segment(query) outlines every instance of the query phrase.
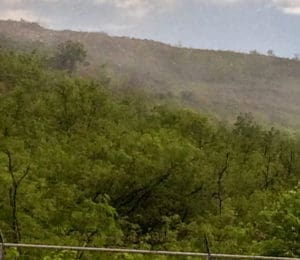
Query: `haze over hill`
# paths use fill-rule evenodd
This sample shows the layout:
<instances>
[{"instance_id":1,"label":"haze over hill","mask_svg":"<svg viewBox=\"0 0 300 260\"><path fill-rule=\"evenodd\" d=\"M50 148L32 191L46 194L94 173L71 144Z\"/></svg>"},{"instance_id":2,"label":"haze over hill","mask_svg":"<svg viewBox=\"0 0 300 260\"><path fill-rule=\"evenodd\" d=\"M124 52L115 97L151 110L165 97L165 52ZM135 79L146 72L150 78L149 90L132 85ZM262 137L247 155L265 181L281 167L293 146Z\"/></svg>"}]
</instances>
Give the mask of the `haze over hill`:
<instances>
[{"instance_id":1,"label":"haze over hill","mask_svg":"<svg viewBox=\"0 0 300 260\"><path fill-rule=\"evenodd\" d=\"M258 119L289 127L300 127L300 61L254 54L246 54L230 52L202 50L174 47L154 41L133 39L125 37L112 37L104 33L96 33L65 31L55 31L44 28L34 23L7 21L0 21L0 35L2 39L8 39L13 42L22 43L28 49L33 48L54 47L59 43L67 40L78 41L83 43L88 52L89 66L80 68L82 73L97 77L101 64L106 64L109 71L120 77L126 77L131 86L139 88L145 88L161 97L167 96L178 100L184 105L203 111L213 113L222 118L232 119L241 112L252 112Z\"/></svg>"}]
</instances>

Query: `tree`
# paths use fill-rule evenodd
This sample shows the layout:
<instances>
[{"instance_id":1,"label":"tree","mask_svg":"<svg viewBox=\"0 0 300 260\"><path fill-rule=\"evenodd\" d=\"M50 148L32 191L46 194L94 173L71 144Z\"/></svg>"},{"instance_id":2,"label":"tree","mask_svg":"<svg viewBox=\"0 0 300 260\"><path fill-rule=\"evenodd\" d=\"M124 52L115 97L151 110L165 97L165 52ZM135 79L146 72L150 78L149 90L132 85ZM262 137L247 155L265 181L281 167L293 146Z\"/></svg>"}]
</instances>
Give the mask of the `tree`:
<instances>
[{"instance_id":1,"label":"tree","mask_svg":"<svg viewBox=\"0 0 300 260\"><path fill-rule=\"evenodd\" d=\"M255 49L250 51L249 50L249 54L257 55L261 54Z\"/></svg>"},{"instance_id":2,"label":"tree","mask_svg":"<svg viewBox=\"0 0 300 260\"><path fill-rule=\"evenodd\" d=\"M82 64L85 60L87 55L86 49L85 51L83 44L78 42L74 42L69 40L58 45L57 47L57 51L55 55L52 60L53 66L56 69L65 70L70 74L76 71L78 64Z\"/></svg>"},{"instance_id":3,"label":"tree","mask_svg":"<svg viewBox=\"0 0 300 260\"><path fill-rule=\"evenodd\" d=\"M267 52L267 55L270 56L275 57L275 54L273 50L269 49Z\"/></svg>"},{"instance_id":4,"label":"tree","mask_svg":"<svg viewBox=\"0 0 300 260\"><path fill-rule=\"evenodd\" d=\"M263 239L258 243L261 253L265 255L280 256L299 257L300 255L300 206L300 190L298 186L295 189L282 193L272 207L264 210L258 215L256 223L257 235Z\"/></svg>"}]
</instances>

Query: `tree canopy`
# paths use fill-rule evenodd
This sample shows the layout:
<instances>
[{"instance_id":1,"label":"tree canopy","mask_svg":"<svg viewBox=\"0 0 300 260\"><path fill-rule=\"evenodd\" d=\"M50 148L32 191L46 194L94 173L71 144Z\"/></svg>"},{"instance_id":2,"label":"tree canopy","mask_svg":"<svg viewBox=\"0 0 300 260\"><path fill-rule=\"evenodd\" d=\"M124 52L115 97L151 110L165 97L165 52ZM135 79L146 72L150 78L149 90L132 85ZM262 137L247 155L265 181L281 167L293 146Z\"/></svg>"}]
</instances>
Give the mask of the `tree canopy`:
<instances>
[{"instance_id":1,"label":"tree canopy","mask_svg":"<svg viewBox=\"0 0 300 260\"><path fill-rule=\"evenodd\" d=\"M68 40L68 41L61 43L57 46L57 50L54 56L51 60L52 60L53 67L60 70L65 70L69 73L76 71L78 65L84 62L86 58L87 54L86 50L84 48L83 44L76 42Z\"/></svg>"}]
</instances>

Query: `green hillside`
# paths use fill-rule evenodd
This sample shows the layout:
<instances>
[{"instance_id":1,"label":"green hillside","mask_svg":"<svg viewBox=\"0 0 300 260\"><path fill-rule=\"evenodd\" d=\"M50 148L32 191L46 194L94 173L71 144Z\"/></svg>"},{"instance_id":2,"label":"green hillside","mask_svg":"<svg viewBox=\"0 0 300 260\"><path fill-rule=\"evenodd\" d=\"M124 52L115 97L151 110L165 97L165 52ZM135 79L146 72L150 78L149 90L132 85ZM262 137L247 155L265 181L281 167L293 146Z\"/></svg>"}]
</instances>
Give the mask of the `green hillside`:
<instances>
[{"instance_id":1,"label":"green hillside","mask_svg":"<svg viewBox=\"0 0 300 260\"><path fill-rule=\"evenodd\" d=\"M36 48L41 49L51 47L55 49L58 43L68 40L78 41L83 43L88 52L89 66L85 66L80 69L81 74L98 77L101 65L106 64L106 70L112 74L114 79L125 80L131 87L142 88L153 93L161 98L166 97L172 98L185 106L214 114L220 118L231 121L241 112L252 112L259 121L271 123L285 127L300 128L300 61L254 54L245 54L229 52L191 49L174 47L154 41L133 39L122 37L111 37L104 33L95 33L64 31L56 31L45 29L34 23L6 21L0 21L0 36L4 45L4 39L8 39L20 49L20 42L24 50Z\"/></svg>"},{"instance_id":2,"label":"green hillside","mask_svg":"<svg viewBox=\"0 0 300 260\"><path fill-rule=\"evenodd\" d=\"M49 69L45 60L36 54L20 54L1 50L0 56L0 230L6 242L108 247L193 251L204 252L208 249L214 253L234 253L300 257L300 192L299 188L300 166L300 139L286 133L282 133L273 128L265 129L256 124L249 114L239 116L232 126L210 120L208 116L184 109L158 105L144 96L115 96L104 81L72 77L62 72ZM122 255L118 256L77 252L7 249L5 259L169 259L163 256L149 257Z\"/></svg>"}]
</instances>

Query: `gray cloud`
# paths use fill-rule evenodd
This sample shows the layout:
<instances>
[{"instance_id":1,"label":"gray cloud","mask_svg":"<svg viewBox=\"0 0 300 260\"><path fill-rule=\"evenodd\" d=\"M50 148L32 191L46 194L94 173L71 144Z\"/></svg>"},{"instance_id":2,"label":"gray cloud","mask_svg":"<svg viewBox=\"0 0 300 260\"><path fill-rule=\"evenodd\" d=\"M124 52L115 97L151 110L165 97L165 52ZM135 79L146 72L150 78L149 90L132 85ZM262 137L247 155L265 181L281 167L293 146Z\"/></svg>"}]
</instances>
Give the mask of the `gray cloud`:
<instances>
[{"instance_id":1,"label":"gray cloud","mask_svg":"<svg viewBox=\"0 0 300 260\"><path fill-rule=\"evenodd\" d=\"M286 13L289 14L293 14L300 15L300 0L273 0L274 3Z\"/></svg>"},{"instance_id":2,"label":"gray cloud","mask_svg":"<svg viewBox=\"0 0 300 260\"><path fill-rule=\"evenodd\" d=\"M260 4L267 3L277 8L286 14L291 14L300 15L300 0L0 0L0 18L18 20L22 18L26 20L38 22L43 25L61 29L64 27L70 28L71 24L73 29L96 30L101 30L113 33L118 33L125 32L133 28L141 22L146 23L147 19L151 19L151 17L167 14L171 15L173 11L179 13L182 7L190 5L213 5L211 6L225 5L229 6L246 3L255 3Z\"/></svg>"},{"instance_id":3,"label":"gray cloud","mask_svg":"<svg viewBox=\"0 0 300 260\"><path fill-rule=\"evenodd\" d=\"M143 19L152 14L156 15L161 13L170 12L175 9L193 3L199 5L205 4L214 5L229 5L249 2L266 3L268 0L0 0L0 7L1 5L0 16L3 19L19 19L21 18L32 21L37 21L43 24L47 24L51 25L53 19L57 19L60 14L60 8L64 10L63 13L72 15L71 11L74 11L74 6L77 6L77 9L86 9L90 8L92 12L98 11L99 17L103 12L103 10L112 12L111 20L123 20L119 27L128 28L123 24L127 18L128 24L127 26L132 25L132 21L136 21ZM287 14L300 14L300 0L269 0L269 2ZM119 23L113 23L109 20L108 24L114 24L116 28ZM101 19L100 17L100 22L105 22Z\"/></svg>"}]
</instances>

